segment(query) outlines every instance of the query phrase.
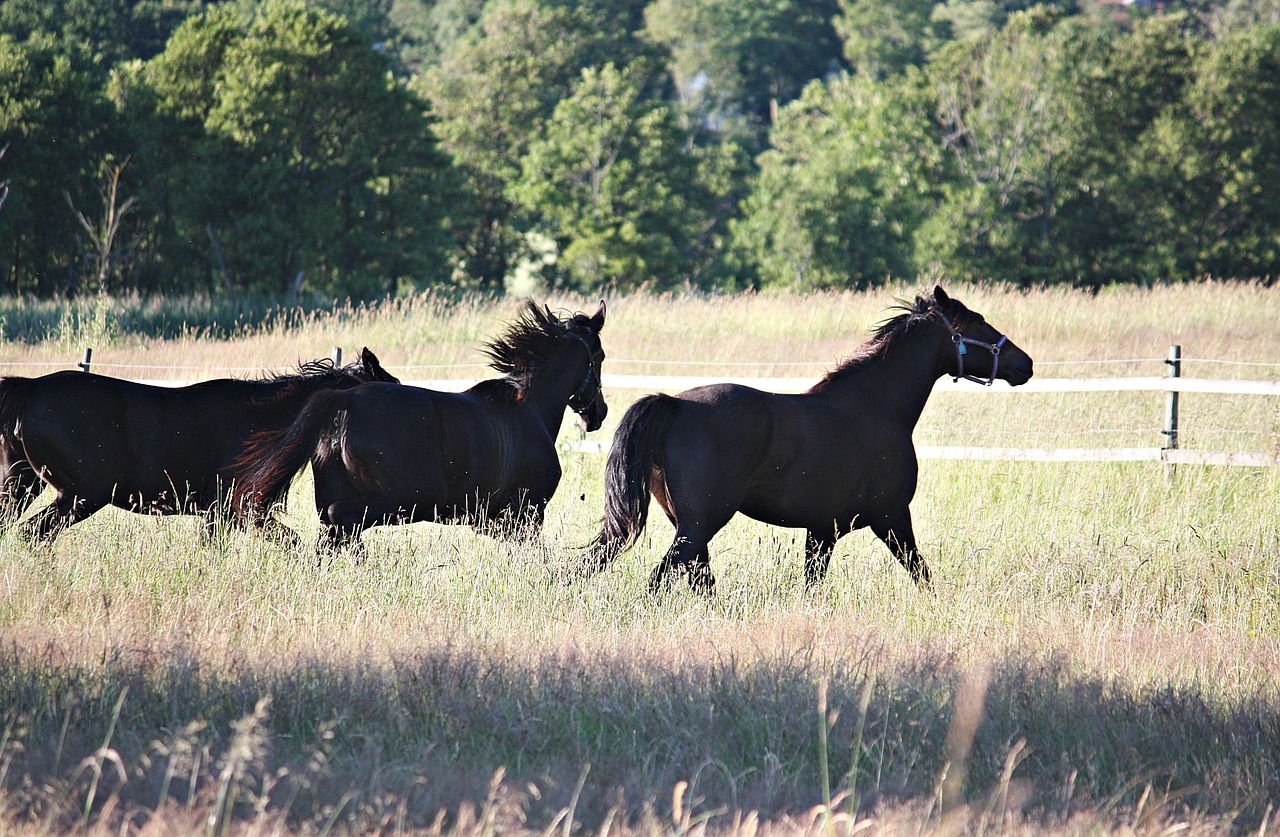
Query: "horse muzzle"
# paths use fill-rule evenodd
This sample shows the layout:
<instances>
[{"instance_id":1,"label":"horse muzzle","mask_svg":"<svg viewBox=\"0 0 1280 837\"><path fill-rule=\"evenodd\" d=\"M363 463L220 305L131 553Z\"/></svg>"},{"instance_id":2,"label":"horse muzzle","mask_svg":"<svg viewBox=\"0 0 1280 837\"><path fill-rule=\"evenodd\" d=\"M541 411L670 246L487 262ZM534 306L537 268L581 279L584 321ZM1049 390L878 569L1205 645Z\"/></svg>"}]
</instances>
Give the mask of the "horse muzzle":
<instances>
[{"instance_id":1,"label":"horse muzzle","mask_svg":"<svg viewBox=\"0 0 1280 837\"><path fill-rule=\"evenodd\" d=\"M592 404L590 408L579 413L580 419L584 427L587 432L592 432L599 429L603 424L607 416L608 410L607 406L601 399Z\"/></svg>"}]
</instances>

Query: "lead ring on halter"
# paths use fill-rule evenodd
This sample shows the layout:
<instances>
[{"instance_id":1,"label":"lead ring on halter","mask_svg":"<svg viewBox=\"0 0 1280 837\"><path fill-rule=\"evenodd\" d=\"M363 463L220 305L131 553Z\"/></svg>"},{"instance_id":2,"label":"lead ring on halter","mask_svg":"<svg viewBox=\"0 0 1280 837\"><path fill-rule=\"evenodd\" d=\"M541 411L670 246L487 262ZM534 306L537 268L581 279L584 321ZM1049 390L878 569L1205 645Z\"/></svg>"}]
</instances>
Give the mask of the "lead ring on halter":
<instances>
[{"instance_id":1,"label":"lead ring on halter","mask_svg":"<svg viewBox=\"0 0 1280 837\"><path fill-rule=\"evenodd\" d=\"M956 346L957 362L957 373L953 376L953 380L963 379L987 386L991 386L997 376L1001 349L1007 341L1007 335L1001 334L997 342L990 343L963 335L942 311L935 309L935 312L948 328L951 334L952 343ZM986 379L973 375L964 373L964 359L967 352L967 344L987 349L992 355L992 366L990 374Z\"/></svg>"}]
</instances>

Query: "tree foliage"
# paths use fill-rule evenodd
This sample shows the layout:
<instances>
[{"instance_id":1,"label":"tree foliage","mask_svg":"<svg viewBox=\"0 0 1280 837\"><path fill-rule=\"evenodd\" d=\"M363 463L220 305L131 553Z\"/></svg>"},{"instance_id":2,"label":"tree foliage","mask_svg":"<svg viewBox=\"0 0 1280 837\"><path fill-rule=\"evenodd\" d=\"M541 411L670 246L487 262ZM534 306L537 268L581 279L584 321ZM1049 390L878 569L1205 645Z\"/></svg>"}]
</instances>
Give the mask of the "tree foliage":
<instances>
[{"instance_id":1,"label":"tree foliage","mask_svg":"<svg viewBox=\"0 0 1280 837\"><path fill-rule=\"evenodd\" d=\"M595 284L712 287L865 285L922 271L978 280L1077 284L1279 274L1280 0L1178 0L1119 6L1091 0L678 0L4 0L0 19L0 290L49 296L97 290L368 297L433 284L500 289L527 275L583 290Z\"/></svg>"},{"instance_id":2,"label":"tree foliage","mask_svg":"<svg viewBox=\"0 0 1280 837\"><path fill-rule=\"evenodd\" d=\"M158 226L186 250L194 240L211 280L233 291L250 290L294 296L303 283L330 294L344 292L359 296L394 289L399 280L438 281L445 258L440 213L430 202L451 190L423 103L394 81L382 56L345 20L287 0L270 0L252 17L226 6L188 23L142 75L143 97L151 103L146 138L167 141L142 143L143 156L161 176L148 184Z\"/></svg>"},{"instance_id":3,"label":"tree foliage","mask_svg":"<svg viewBox=\"0 0 1280 837\"><path fill-rule=\"evenodd\" d=\"M516 200L540 219L561 250L553 268L559 280L583 289L602 283L623 288L640 286L669 287L697 281L706 271L708 252L704 237L716 223L717 196L713 179L704 178L700 150L692 147L671 106L645 95L645 79L635 66L621 70L608 63L600 69L586 69L568 97L561 101L525 156L523 176L513 189Z\"/></svg>"},{"instance_id":4,"label":"tree foliage","mask_svg":"<svg viewBox=\"0 0 1280 837\"><path fill-rule=\"evenodd\" d=\"M0 220L0 290L45 295L73 292L80 286L77 222L67 200L85 207L100 164L107 155L112 113L103 91L105 79L85 49L78 43L61 42L51 35L39 34L21 44L8 35L0 35L0 147L6 150L0 161L0 182L7 182L8 196Z\"/></svg>"},{"instance_id":5,"label":"tree foliage","mask_svg":"<svg viewBox=\"0 0 1280 837\"><path fill-rule=\"evenodd\" d=\"M809 80L823 76L839 60L841 52L833 21L837 8L835 0L812 2L781 0L745 3L733 0L656 0L645 9L645 35L669 51L670 69L682 102L696 127L705 122L732 126L736 120L747 134L768 126L777 107L795 98Z\"/></svg>"},{"instance_id":6,"label":"tree foliage","mask_svg":"<svg viewBox=\"0 0 1280 837\"><path fill-rule=\"evenodd\" d=\"M735 241L757 267L763 284L799 287L864 287L915 271L910 242L931 207L940 158L929 118L929 97L914 78L884 83L863 77L845 77L829 84L811 84L800 100L783 110L773 134L772 148L760 157L760 173L745 204L743 220L734 226Z\"/></svg>"}]
</instances>

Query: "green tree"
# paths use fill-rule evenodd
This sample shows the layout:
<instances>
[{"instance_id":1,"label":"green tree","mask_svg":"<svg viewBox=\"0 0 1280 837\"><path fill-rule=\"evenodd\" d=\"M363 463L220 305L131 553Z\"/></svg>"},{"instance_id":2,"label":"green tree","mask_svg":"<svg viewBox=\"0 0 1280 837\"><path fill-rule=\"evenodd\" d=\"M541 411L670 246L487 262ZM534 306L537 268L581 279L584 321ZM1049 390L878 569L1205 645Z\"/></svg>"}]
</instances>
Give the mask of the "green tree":
<instances>
[{"instance_id":1,"label":"green tree","mask_svg":"<svg viewBox=\"0 0 1280 837\"><path fill-rule=\"evenodd\" d=\"M1019 14L1005 28L988 37L951 42L929 66L934 80L949 174L942 184L942 200L936 213L922 227L917 243L923 264L935 264L966 278L1032 282L1063 278L1055 262L1056 212L1067 188L1063 174L1081 131L1082 114L1076 98L1078 68L1063 38L1052 32L1053 16Z\"/></svg>"},{"instance_id":2,"label":"green tree","mask_svg":"<svg viewBox=\"0 0 1280 837\"><path fill-rule=\"evenodd\" d=\"M1055 265L1062 275L1090 285L1133 279L1148 280L1168 275L1159 255L1167 243L1154 212L1168 188L1169 173L1156 162L1150 145L1155 121L1179 106L1192 73L1192 50L1197 41L1188 35L1182 17L1172 15L1146 18L1125 33L1109 26L1071 26L1074 47L1063 54L1072 67L1078 133L1057 167L1063 184L1056 209Z\"/></svg>"},{"instance_id":3,"label":"green tree","mask_svg":"<svg viewBox=\"0 0 1280 837\"><path fill-rule=\"evenodd\" d=\"M367 296L395 289L399 281L439 281L445 261L441 208L453 201L444 158L437 151L425 105L392 78L385 59L344 19L311 9L298 0L267 0L248 18L235 8L220 8L184 26L144 74L149 90L133 95L143 116L141 159L148 162L158 221L176 238L199 242L212 277L230 290L249 289L294 296L303 285L333 295ZM157 138L179 141L178 147L153 141Z\"/></svg>"},{"instance_id":4,"label":"green tree","mask_svg":"<svg viewBox=\"0 0 1280 837\"><path fill-rule=\"evenodd\" d=\"M725 149L692 149L670 106L644 95L645 81L635 66L621 70L608 63L603 68L585 70L570 96L559 103L541 135L532 142L525 159L523 177L512 190L514 198L538 218L560 247L555 267L559 281L577 287L671 287L705 278L718 250L710 242L720 199L710 172L727 161L714 158Z\"/></svg>"},{"instance_id":5,"label":"green tree","mask_svg":"<svg viewBox=\"0 0 1280 837\"><path fill-rule=\"evenodd\" d=\"M736 0L654 0L645 11L645 35L670 53L669 69L692 127L707 123L728 128L738 119L749 137L768 126L777 107L795 98L810 80L821 77L840 61L841 47L832 22L838 9L837 0L810 2L791 0L743 3Z\"/></svg>"},{"instance_id":6,"label":"green tree","mask_svg":"<svg viewBox=\"0 0 1280 837\"><path fill-rule=\"evenodd\" d=\"M0 290L45 295L76 292L80 286L80 253L76 242L79 225L67 200L86 208L96 199L94 184L98 168L110 155L111 109L102 92L105 78L79 43L58 42L51 36L37 33L24 43L0 34L0 148L6 149L0 161L0 182L7 182L9 193L0 221Z\"/></svg>"},{"instance_id":7,"label":"green tree","mask_svg":"<svg viewBox=\"0 0 1280 837\"><path fill-rule=\"evenodd\" d=\"M932 132L930 98L914 73L889 83L858 76L810 85L799 100L783 110L771 136L771 148L759 158L760 171L744 209L744 218L733 226L734 240L757 268L762 284L807 288L830 287L864 287L913 273L916 267L912 257L912 238L930 209L939 160L938 143Z\"/></svg>"},{"instance_id":8,"label":"green tree","mask_svg":"<svg viewBox=\"0 0 1280 837\"><path fill-rule=\"evenodd\" d=\"M1280 274L1280 190L1280 134L1275 129L1280 123L1280 25L1245 29L1213 42L1194 57L1194 79L1187 85L1182 102L1156 120L1146 149L1161 186L1151 221L1160 234L1161 269L1174 276L1260 277Z\"/></svg>"},{"instance_id":9,"label":"green tree","mask_svg":"<svg viewBox=\"0 0 1280 837\"><path fill-rule=\"evenodd\" d=\"M183 20L200 11L204 4L201 0L6 0L0 7L0 29L22 41L37 33L52 35L61 40L79 41L108 65L132 58L149 58L162 51L166 40Z\"/></svg>"},{"instance_id":10,"label":"green tree","mask_svg":"<svg viewBox=\"0 0 1280 837\"><path fill-rule=\"evenodd\" d=\"M921 67L931 51L949 36L949 27L932 15L940 0L840 0L840 14L835 18L834 25L843 42L844 57L859 74L883 77L903 72L909 67Z\"/></svg>"},{"instance_id":11,"label":"green tree","mask_svg":"<svg viewBox=\"0 0 1280 837\"><path fill-rule=\"evenodd\" d=\"M1221 37L1253 27L1263 26L1280 25L1280 0L1227 0L1215 8L1210 18L1210 24L1215 35Z\"/></svg>"},{"instance_id":12,"label":"green tree","mask_svg":"<svg viewBox=\"0 0 1280 837\"><path fill-rule=\"evenodd\" d=\"M522 162L532 138L537 136L560 100L570 92L582 70L611 53L628 57L625 36L588 4L558 5L529 0L499 0L487 7L474 32L456 42L424 77L423 85L440 119L438 130L443 144L464 175L470 196L470 221L459 228L462 252L459 282L500 289L507 275L525 254L524 222L508 188L521 177Z\"/></svg>"}]
</instances>

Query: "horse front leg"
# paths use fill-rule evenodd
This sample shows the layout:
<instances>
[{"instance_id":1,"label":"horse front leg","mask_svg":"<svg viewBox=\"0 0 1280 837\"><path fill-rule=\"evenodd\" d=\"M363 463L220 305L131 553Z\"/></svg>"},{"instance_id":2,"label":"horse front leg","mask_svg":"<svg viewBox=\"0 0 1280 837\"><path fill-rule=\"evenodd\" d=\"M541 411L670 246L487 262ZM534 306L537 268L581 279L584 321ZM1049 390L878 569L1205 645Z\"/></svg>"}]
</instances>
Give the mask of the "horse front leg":
<instances>
[{"instance_id":1,"label":"horse front leg","mask_svg":"<svg viewBox=\"0 0 1280 837\"><path fill-rule=\"evenodd\" d=\"M880 538L909 573L918 586L922 588L931 588L931 574L927 565L917 548L909 509L904 508L901 512L871 525L872 531Z\"/></svg>"},{"instance_id":2,"label":"horse front leg","mask_svg":"<svg viewBox=\"0 0 1280 837\"><path fill-rule=\"evenodd\" d=\"M827 533L814 530L807 530L805 546L805 559L804 568L806 588L811 590L819 584L826 576L836 541L836 537L834 532Z\"/></svg>"}]
</instances>

